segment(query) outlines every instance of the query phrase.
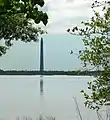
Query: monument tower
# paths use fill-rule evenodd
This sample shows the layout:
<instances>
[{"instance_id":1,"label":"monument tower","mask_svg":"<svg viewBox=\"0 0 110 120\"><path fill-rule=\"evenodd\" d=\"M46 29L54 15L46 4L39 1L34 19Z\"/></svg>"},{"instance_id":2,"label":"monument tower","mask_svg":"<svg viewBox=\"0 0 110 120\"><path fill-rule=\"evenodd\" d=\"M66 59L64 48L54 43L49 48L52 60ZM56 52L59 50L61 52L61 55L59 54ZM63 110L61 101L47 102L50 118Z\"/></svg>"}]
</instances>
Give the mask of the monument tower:
<instances>
[{"instance_id":1,"label":"monument tower","mask_svg":"<svg viewBox=\"0 0 110 120\"><path fill-rule=\"evenodd\" d=\"M44 59L43 46L43 38L41 38L40 45L40 76L41 74L40 79L40 92L42 96L43 93L43 78L44 64Z\"/></svg>"},{"instance_id":2,"label":"monument tower","mask_svg":"<svg viewBox=\"0 0 110 120\"><path fill-rule=\"evenodd\" d=\"M44 64L43 51L43 38L41 38L40 49L40 68L41 76L43 74L44 68Z\"/></svg>"}]
</instances>

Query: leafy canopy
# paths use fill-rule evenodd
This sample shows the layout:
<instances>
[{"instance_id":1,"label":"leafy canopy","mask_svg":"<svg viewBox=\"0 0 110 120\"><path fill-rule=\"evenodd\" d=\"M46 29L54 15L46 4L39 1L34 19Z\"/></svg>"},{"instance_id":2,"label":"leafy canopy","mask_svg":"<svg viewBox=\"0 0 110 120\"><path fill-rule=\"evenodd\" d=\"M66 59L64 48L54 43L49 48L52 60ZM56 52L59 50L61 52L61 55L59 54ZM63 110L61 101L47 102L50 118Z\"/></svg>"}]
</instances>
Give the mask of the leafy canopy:
<instances>
[{"instance_id":1,"label":"leafy canopy","mask_svg":"<svg viewBox=\"0 0 110 120\"><path fill-rule=\"evenodd\" d=\"M91 94L88 94L82 90L81 92L82 92L86 100L85 102L85 106L89 107L90 109L94 109L99 110L100 108L100 106L105 105L109 102L110 102L110 7L106 7L104 3L104 6L102 10L104 14L102 15L94 10L94 16L89 20L85 22L83 22L81 23L85 26L82 28L80 28L76 26L72 29L68 29L67 31L72 34L75 35L82 36L83 40L82 38L85 48L85 50L81 51L79 51L79 57L84 63L84 67L90 66L97 70L101 71L94 81L92 82L88 82L88 88L91 92ZM99 1L98 4L103 5ZM109 4L109 3L110 2L106 3ZM93 6L92 6L93 8L95 7ZM97 4L92 4L95 5ZM95 3L97 3L96 1Z\"/></svg>"},{"instance_id":2,"label":"leafy canopy","mask_svg":"<svg viewBox=\"0 0 110 120\"><path fill-rule=\"evenodd\" d=\"M35 27L37 23L43 22L44 25L46 25L48 21L48 17L47 14L42 11L41 11L37 8L42 7L43 7L44 3L44 1L42 0L0 0L0 40L4 40L4 44L0 46L0 56L6 53L6 50L10 48L13 43L13 40L20 40L24 42L28 42L32 41L36 42L38 39L39 34L43 34L45 32L39 27Z\"/></svg>"},{"instance_id":3,"label":"leafy canopy","mask_svg":"<svg viewBox=\"0 0 110 120\"><path fill-rule=\"evenodd\" d=\"M42 0L0 0L0 15L9 14L9 15L21 13L25 15L27 19L28 18L32 19L36 22L34 23L38 23L36 24L40 23L42 21L45 26L47 23L48 17L46 13L44 13L37 8L40 7L38 6L43 7L44 3L44 1Z\"/></svg>"}]
</instances>

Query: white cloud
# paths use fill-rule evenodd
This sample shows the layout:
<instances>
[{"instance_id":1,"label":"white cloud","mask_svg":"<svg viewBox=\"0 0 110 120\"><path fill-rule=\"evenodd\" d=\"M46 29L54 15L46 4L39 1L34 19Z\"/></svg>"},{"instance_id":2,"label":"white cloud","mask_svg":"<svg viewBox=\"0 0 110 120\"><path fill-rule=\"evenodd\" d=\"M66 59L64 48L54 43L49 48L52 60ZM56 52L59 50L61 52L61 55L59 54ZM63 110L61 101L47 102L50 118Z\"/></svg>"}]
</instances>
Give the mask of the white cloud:
<instances>
[{"instance_id":1,"label":"white cloud","mask_svg":"<svg viewBox=\"0 0 110 120\"><path fill-rule=\"evenodd\" d=\"M49 34L50 33L65 33L67 29L68 28L72 26L72 25L81 24L79 23L83 20L85 20L89 18L93 15L93 12L91 8L91 5L93 1L91 0L45 0L45 4L46 3L43 9L44 10L48 13L49 19L49 20L48 24L46 28Z\"/></svg>"}]
</instances>

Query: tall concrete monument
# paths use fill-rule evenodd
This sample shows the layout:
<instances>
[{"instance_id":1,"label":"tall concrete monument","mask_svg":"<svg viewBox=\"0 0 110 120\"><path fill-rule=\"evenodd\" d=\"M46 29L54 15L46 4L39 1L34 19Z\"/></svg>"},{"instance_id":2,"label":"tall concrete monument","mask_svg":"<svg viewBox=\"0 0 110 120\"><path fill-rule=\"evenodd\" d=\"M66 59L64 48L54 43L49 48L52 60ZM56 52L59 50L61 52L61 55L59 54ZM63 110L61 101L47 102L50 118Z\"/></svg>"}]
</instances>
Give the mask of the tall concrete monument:
<instances>
[{"instance_id":1,"label":"tall concrete monument","mask_svg":"<svg viewBox=\"0 0 110 120\"><path fill-rule=\"evenodd\" d=\"M40 49L40 68L41 76L43 74L44 68L44 64L43 51L43 38L41 38Z\"/></svg>"},{"instance_id":2,"label":"tall concrete monument","mask_svg":"<svg viewBox=\"0 0 110 120\"><path fill-rule=\"evenodd\" d=\"M44 60L43 47L43 38L41 38L40 45L40 76L41 74L40 79L40 93L43 94L43 78L44 64Z\"/></svg>"}]
</instances>

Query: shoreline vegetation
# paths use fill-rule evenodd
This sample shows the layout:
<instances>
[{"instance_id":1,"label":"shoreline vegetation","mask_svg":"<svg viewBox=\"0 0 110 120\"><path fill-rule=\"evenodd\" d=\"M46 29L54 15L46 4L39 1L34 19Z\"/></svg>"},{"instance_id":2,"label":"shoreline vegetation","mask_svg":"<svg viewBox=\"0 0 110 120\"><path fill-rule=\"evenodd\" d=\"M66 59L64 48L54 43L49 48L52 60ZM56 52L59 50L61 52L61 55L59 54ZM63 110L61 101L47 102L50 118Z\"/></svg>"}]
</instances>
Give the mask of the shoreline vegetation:
<instances>
[{"instance_id":1,"label":"shoreline vegetation","mask_svg":"<svg viewBox=\"0 0 110 120\"><path fill-rule=\"evenodd\" d=\"M51 70L47 71L43 71L31 70L33 71L25 70L9 70L3 71L5 70L0 70L0 75L66 75L77 76L75 75L79 76L83 75L86 76L96 76L100 74L102 72L100 71L79 71L81 70L73 71L49 71Z\"/></svg>"}]
</instances>

